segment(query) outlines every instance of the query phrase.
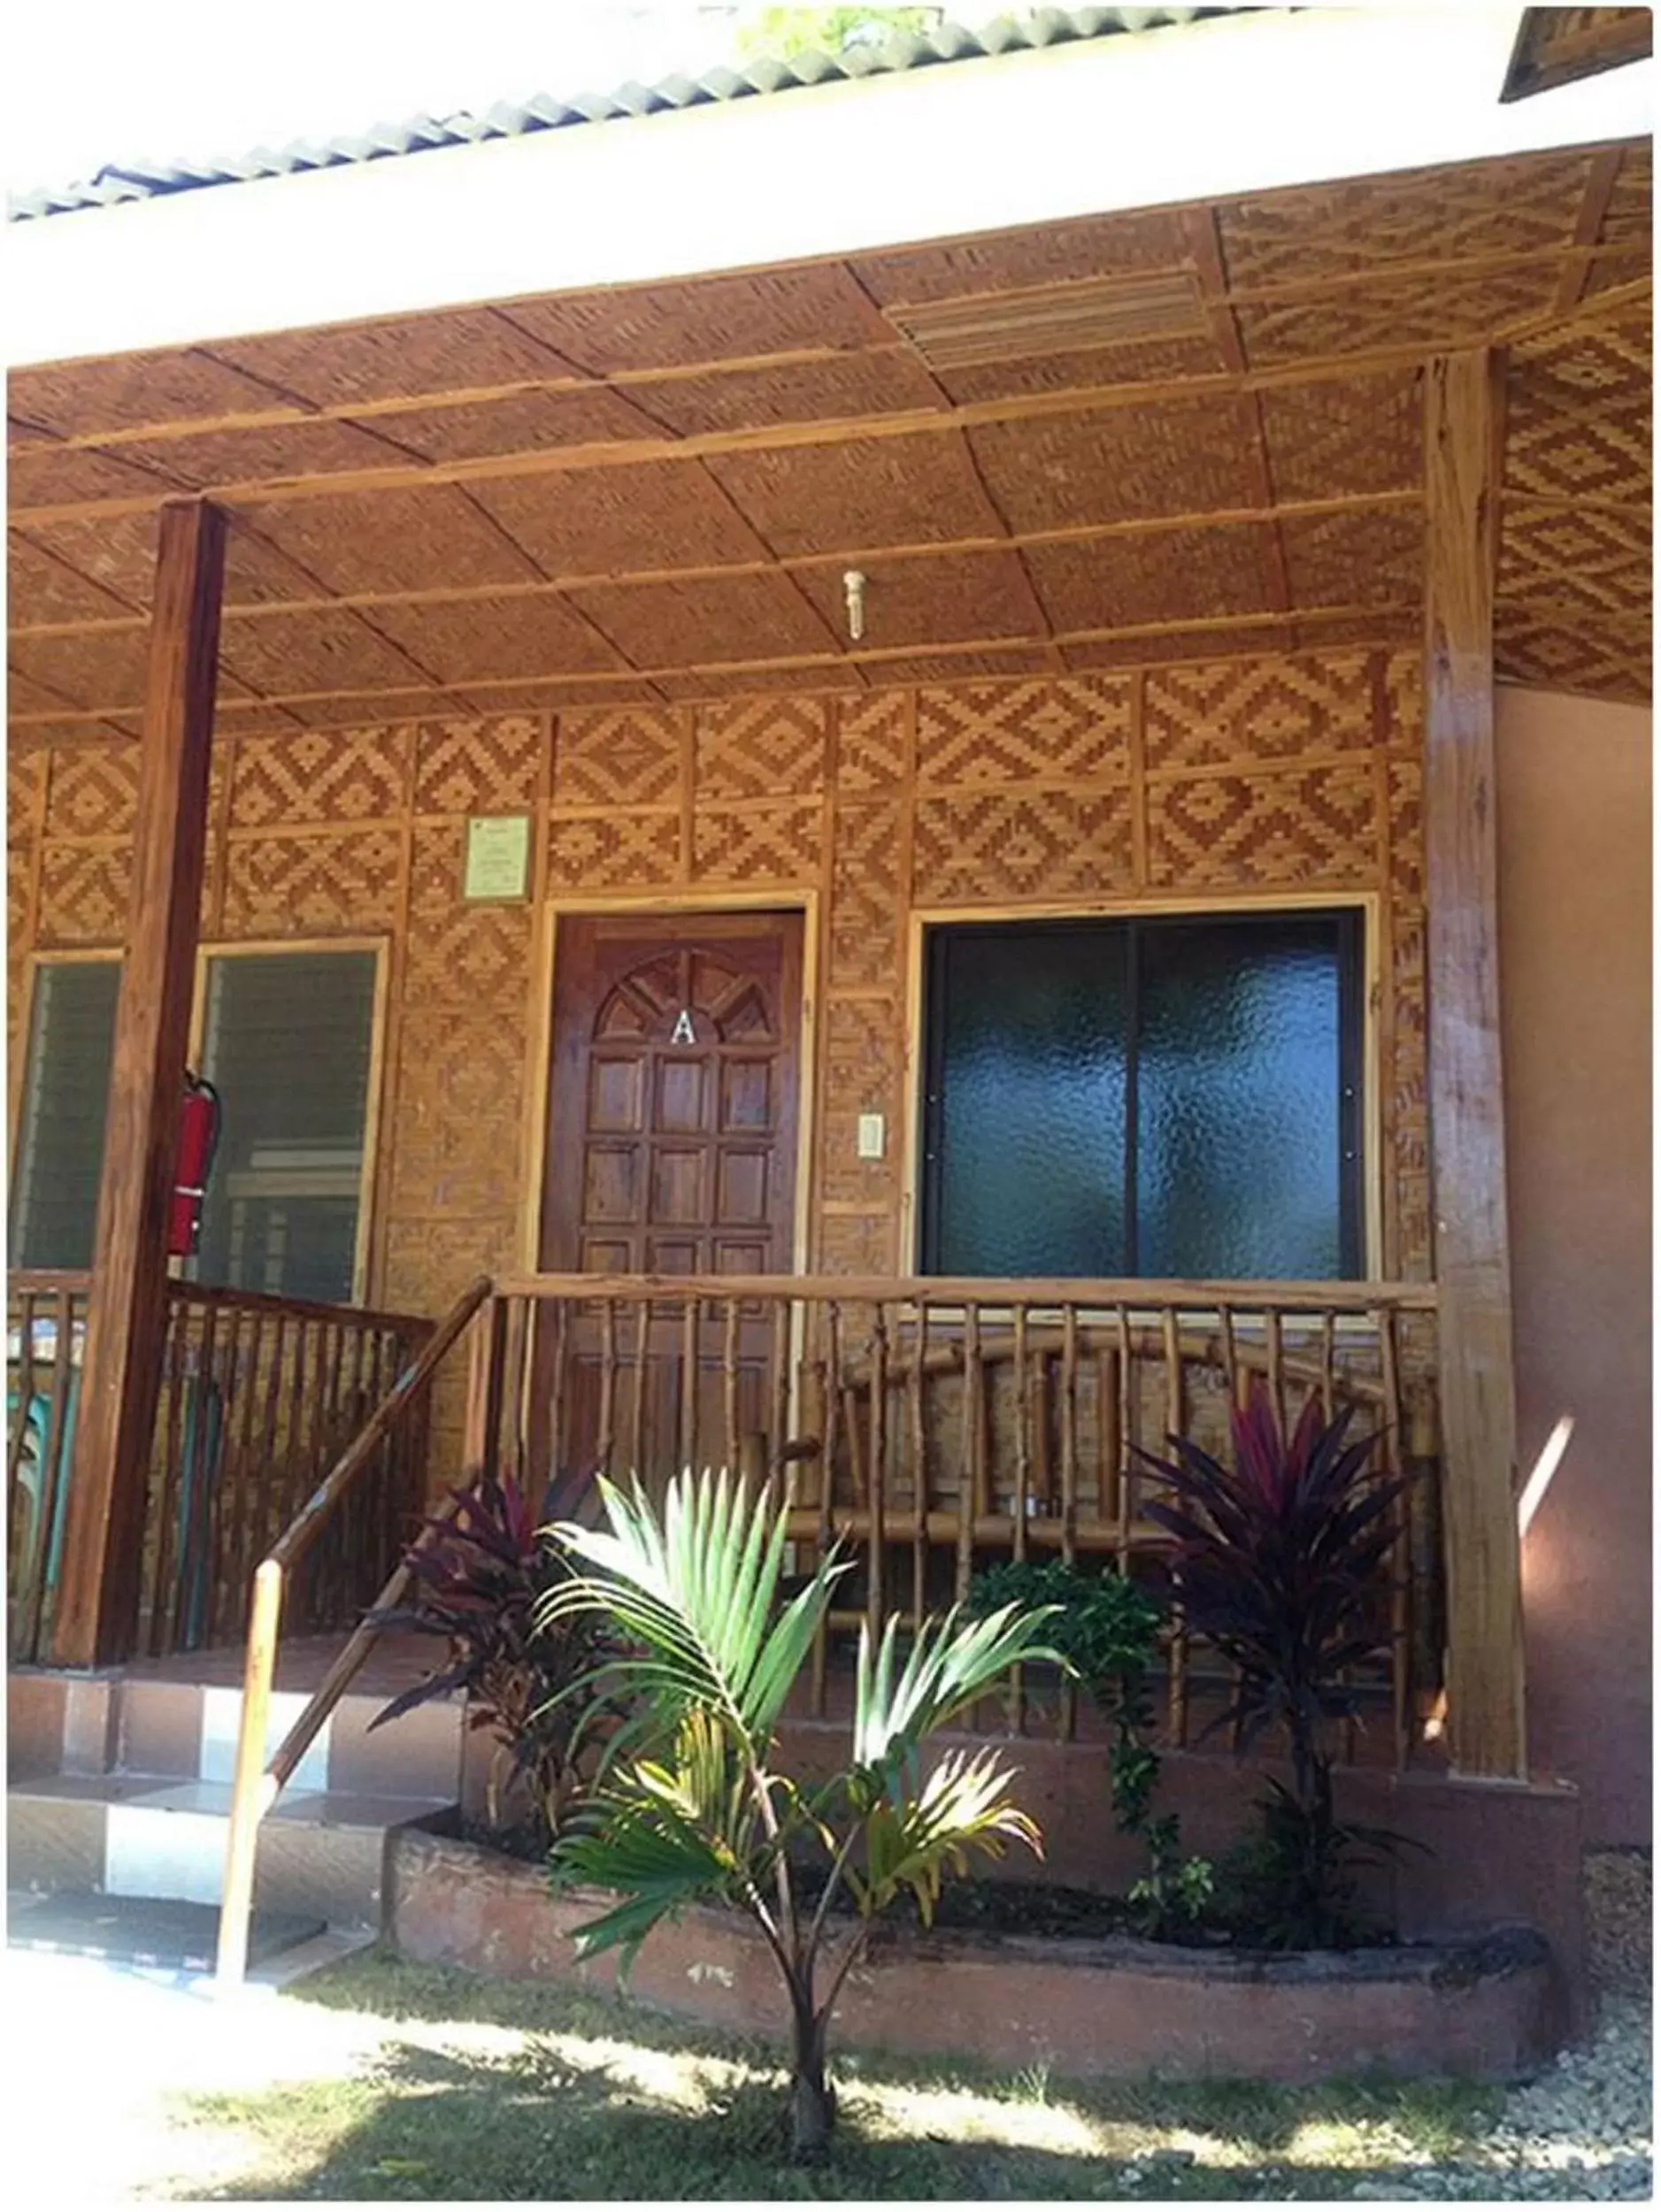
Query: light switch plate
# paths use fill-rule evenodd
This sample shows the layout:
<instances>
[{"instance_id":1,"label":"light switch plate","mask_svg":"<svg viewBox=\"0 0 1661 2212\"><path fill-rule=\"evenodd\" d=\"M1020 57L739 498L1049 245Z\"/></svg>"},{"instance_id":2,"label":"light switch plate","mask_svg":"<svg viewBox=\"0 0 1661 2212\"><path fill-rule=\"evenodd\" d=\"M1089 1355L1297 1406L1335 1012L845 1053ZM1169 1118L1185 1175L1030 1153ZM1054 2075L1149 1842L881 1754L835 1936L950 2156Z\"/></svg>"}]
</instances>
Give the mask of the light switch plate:
<instances>
[{"instance_id":1,"label":"light switch plate","mask_svg":"<svg viewBox=\"0 0 1661 2212\"><path fill-rule=\"evenodd\" d=\"M885 1118L880 1113L860 1113L857 1122L857 1151L859 1159L880 1160L885 1156Z\"/></svg>"}]
</instances>

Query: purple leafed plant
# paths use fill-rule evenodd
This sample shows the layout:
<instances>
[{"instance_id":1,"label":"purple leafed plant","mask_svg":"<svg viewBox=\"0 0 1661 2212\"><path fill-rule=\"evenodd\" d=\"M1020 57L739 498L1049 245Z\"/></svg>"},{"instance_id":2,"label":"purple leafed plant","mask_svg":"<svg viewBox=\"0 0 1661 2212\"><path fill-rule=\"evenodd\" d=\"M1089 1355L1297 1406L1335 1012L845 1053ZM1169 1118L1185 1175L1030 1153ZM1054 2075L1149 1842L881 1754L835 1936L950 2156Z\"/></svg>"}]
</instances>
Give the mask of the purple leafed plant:
<instances>
[{"instance_id":1,"label":"purple leafed plant","mask_svg":"<svg viewBox=\"0 0 1661 2212\"><path fill-rule=\"evenodd\" d=\"M1349 1439L1353 1408L1327 1421L1312 1394L1288 1440L1265 1386L1255 1381L1245 1407L1231 1409L1232 1468L1188 1440L1172 1436L1172 1458L1141 1455L1171 1494L1147 1506L1148 1516L1173 1536L1172 1583L1189 1633L1204 1640L1237 1671L1234 1694L1211 1728L1233 1724L1244 1751L1273 1727L1283 1730L1294 1781L1290 1793L1273 1781L1262 1807L1274 1894L1263 1908L1267 1939L1292 1944L1324 1944L1343 1939L1349 1891L1346 1870L1361 1846L1389 1846L1398 1839L1336 1823L1333 1813L1331 1724L1357 1711L1357 1694L1347 1674L1389 1647L1390 1632L1379 1601L1380 1570L1394 1540L1392 1510L1405 1485L1400 1478L1377 1479L1370 1471L1376 1438Z\"/></svg>"},{"instance_id":2,"label":"purple leafed plant","mask_svg":"<svg viewBox=\"0 0 1661 2212\"><path fill-rule=\"evenodd\" d=\"M405 1557L413 1580L405 1601L371 1617L381 1627L443 1638L449 1645L446 1664L392 1700L371 1724L376 1728L430 1701L461 1694L468 1697L470 1728L489 1730L498 1746L488 1787L491 1825L501 1825L504 1787L522 1782L530 1797L544 1842L555 1836L581 1782L573 1740L574 1708L559 1695L606 1656L606 1639L592 1617L574 1615L539 1623L536 1609L569 1572L564 1555L543 1525L547 1517L511 1477L481 1475L453 1494L450 1505L431 1517Z\"/></svg>"}]
</instances>

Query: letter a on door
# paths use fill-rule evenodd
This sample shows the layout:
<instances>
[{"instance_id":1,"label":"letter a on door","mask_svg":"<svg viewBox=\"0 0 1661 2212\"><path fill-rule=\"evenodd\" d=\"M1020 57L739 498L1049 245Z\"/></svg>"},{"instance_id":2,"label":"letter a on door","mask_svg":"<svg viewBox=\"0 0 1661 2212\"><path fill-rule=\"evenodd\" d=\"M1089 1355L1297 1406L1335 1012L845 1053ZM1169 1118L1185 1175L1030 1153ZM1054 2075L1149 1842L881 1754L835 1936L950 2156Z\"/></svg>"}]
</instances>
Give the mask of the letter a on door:
<instances>
[{"instance_id":1,"label":"letter a on door","mask_svg":"<svg viewBox=\"0 0 1661 2212\"><path fill-rule=\"evenodd\" d=\"M696 1042L692 1018L689 1010L683 1008L679 1014L673 1027L670 1042L674 1045L690 1045Z\"/></svg>"}]
</instances>

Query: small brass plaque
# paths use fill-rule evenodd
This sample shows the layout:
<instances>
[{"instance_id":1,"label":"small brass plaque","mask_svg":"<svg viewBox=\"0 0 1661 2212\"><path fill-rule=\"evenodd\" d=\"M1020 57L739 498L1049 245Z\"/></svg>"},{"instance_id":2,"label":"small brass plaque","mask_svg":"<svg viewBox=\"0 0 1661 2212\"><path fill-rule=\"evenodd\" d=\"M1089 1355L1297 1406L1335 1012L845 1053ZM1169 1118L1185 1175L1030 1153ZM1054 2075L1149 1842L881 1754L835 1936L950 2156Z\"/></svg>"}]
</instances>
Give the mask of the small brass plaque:
<instances>
[{"instance_id":1,"label":"small brass plaque","mask_svg":"<svg viewBox=\"0 0 1661 2212\"><path fill-rule=\"evenodd\" d=\"M463 895L465 901L514 901L525 898L528 889L529 817L517 816L469 818L467 828Z\"/></svg>"}]
</instances>

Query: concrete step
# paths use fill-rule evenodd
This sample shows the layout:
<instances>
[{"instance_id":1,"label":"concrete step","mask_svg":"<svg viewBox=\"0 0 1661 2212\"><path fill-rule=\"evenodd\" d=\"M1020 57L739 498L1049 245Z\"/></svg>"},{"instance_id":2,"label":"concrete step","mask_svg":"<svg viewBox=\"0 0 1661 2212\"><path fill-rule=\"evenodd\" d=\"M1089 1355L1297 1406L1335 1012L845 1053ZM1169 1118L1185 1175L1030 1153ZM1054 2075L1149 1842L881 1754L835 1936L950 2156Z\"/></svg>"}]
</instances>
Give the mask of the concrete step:
<instances>
[{"instance_id":1,"label":"concrete step","mask_svg":"<svg viewBox=\"0 0 1661 2212\"><path fill-rule=\"evenodd\" d=\"M12 1948L102 1961L112 1964L191 1975L211 1974L216 1962L219 1915L212 1906L170 1900L137 1899L81 1891L39 1894L11 1892L7 1900L7 1943ZM315 1947L327 1932L318 1916L260 1911L251 1916L247 1962L255 1969L304 1945Z\"/></svg>"},{"instance_id":2,"label":"concrete step","mask_svg":"<svg viewBox=\"0 0 1661 2212\"><path fill-rule=\"evenodd\" d=\"M13 1782L59 1774L93 1777L118 1771L186 1780L230 1781L242 1700L240 1687L112 1671L81 1678L44 1671L16 1670L8 1679L8 1772ZM380 1728L372 1726L388 1701L387 1694L352 1690L341 1699L291 1780L289 1789L454 1798L461 1787L466 1714L459 1699L419 1707ZM266 1755L274 1750L307 1704L305 1694L296 1690L274 1694L266 1735Z\"/></svg>"},{"instance_id":3,"label":"concrete step","mask_svg":"<svg viewBox=\"0 0 1661 2212\"><path fill-rule=\"evenodd\" d=\"M9 1880L12 1887L36 1893L91 1892L115 1896L216 1904L220 1897L231 1792L228 1782L180 1778L164 1772L119 1772L98 1776L40 1776L14 1783L7 1793ZM319 1917L336 1928L379 1927L388 1837L397 1829L452 1809L455 1795L376 1793L309 1787L297 1777L262 1825L256 1870L256 1909Z\"/></svg>"}]
</instances>

